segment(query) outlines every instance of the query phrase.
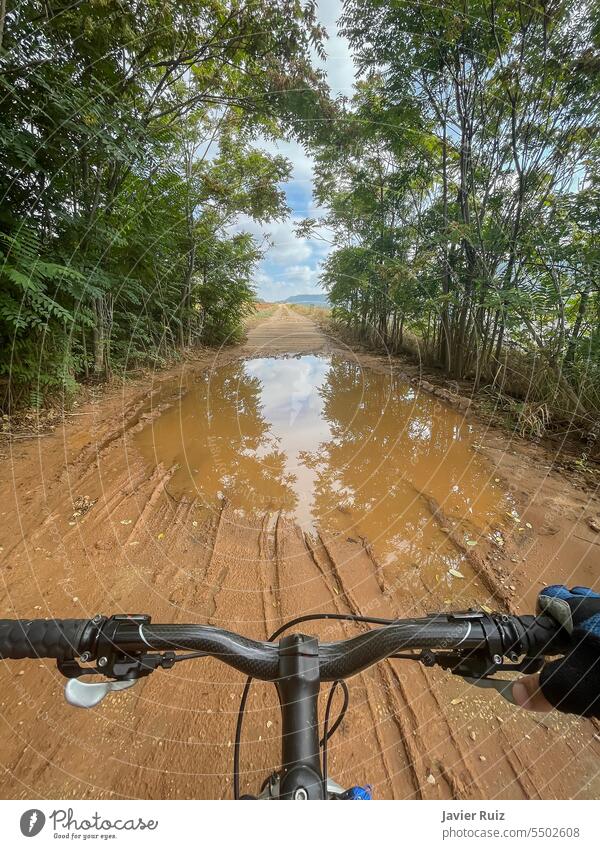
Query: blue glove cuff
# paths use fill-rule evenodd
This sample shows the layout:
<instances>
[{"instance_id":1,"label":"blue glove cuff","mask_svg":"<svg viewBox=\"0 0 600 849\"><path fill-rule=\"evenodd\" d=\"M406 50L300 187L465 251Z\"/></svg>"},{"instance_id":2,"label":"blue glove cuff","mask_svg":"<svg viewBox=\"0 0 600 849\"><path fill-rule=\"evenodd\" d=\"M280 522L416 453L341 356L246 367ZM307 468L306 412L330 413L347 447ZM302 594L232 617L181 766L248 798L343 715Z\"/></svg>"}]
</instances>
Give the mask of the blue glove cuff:
<instances>
[{"instance_id":1,"label":"blue glove cuff","mask_svg":"<svg viewBox=\"0 0 600 849\"><path fill-rule=\"evenodd\" d=\"M586 587L582 587L578 586L574 587L570 590L564 585L551 585L541 590L539 595L563 599L567 601L584 597L596 599L600 599L600 594Z\"/></svg>"},{"instance_id":2,"label":"blue glove cuff","mask_svg":"<svg viewBox=\"0 0 600 849\"><path fill-rule=\"evenodd\" d=\"M592 634L596 637L600 639L600 613L597 613L580 623L577 627L583 630L587 633Z\"/></svg>"}]
</instances>

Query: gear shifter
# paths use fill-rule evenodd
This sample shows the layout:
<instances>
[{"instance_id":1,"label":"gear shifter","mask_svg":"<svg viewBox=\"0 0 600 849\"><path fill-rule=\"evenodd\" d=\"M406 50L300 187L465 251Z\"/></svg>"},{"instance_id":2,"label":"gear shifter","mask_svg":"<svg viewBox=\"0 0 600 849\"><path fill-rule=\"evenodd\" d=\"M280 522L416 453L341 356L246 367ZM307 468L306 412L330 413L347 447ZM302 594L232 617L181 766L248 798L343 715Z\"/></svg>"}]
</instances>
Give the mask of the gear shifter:
<instances>
[{"instance_id":1,"label":"gear shifter","mask_svg":"<svg viewBox=\"0 0 600 849\"><path fill-rule=\"evenodd\" d=\"M73 706L83 708L91 708L96 706L111 692L123 690L129 688L135 684L137 679L119 681L117 680L109 680L97 682L84 682L77 678L70 678L66 683L64 691L66 701Z\"/></svg>"}]
</instances>

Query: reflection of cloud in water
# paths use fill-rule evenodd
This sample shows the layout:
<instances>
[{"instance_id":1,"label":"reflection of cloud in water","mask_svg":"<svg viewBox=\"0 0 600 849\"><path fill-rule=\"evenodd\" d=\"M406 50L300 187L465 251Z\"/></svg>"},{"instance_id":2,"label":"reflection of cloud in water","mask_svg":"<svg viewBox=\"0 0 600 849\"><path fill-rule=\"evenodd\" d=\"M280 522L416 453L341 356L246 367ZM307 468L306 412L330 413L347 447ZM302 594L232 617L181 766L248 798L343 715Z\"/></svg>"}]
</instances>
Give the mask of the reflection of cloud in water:
<instances>
[{"instance_id":1,"label":"reflection of cloud in water","mask_svg":"<svg viewBox=\"0 0 600 849\"><path fill-rule=\"evenodd\" d=\"M248 375L259 380L261 385L260 400L261 413L270 426L270 433L276 438L279 450L285 454L285 470L295 478L295 489L298 500L295 512L297 518L302 524L310 525L314 490L317 472L303 463L300 456L305 450L312 450L322 442L329 440L331 436L329 425L323 415L323 399L319 391L325 382L331 365L329 358L310 356L287 359L260 358L247 361L244 367Z\"/></svg>"},{"instance_id":2,"label":"reflection of cloud in water","mask_svg":"<svg viewBox=\"0 0 600 849\"><path fill-rule=\"evenodd\" d=\"M313 424L319 427L323 405L323 401L318 391L324 383L330 367L330 360L313 356L306 356L299 359L284 359L262 358L251 360L245 363L245 371L252 377L258 378L261 382L261 405L263 413L276 429L285 430L297 423L298 416L304 419L304 424Z\"/></svg>"},{"instance_id":3,"label":"reflection of cloud in water","mask_svg":"<svg viewBox=\"0 0 600 849\"><path fill-rule=\"evenodd\" d=\"M430 426L426 423L422 423L414 420L408 427L409 436L414 440L417 439L425 441L430 440L432 433Z\"/></svg>"},{"instance_id":4,"label":"reflection of cloud in water","mask_svg":"<svg viewBox=\"0 0 600 849\"><path fill-rule=\"evenodd\" d=\"M487 464L472 450L475 433L464 417L395 376L362 368L358 363L338 357L303 356L292 358L259 358L230 364L200 377L180 402L164 412L134 438L149 460L176 469L170 483L171 493L187 493L208 506L224 495L234 508L248 512L280 511L294 516L306 530L317 528L350 541L367 540L386 573L386 580L395 583L398 574L412 575L429 594L453 581L449 568L459 566L468 575L462 549L499 526L506 503L503 491L496 485ZM450 531L462 545L453 544Z\"/></svg>"}]
</instances>

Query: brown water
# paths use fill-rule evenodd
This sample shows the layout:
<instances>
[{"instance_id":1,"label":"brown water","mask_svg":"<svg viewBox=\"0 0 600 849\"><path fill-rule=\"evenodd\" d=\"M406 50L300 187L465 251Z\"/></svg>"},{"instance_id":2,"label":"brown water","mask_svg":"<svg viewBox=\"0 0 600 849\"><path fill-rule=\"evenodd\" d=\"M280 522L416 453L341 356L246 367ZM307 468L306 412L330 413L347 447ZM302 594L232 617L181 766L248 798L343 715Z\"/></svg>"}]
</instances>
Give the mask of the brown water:
<instances>
[{"instance_id":1,"label":"brown water","mask_svg":"<svg viewBox=\"0 0 600 849\"><path fill-rule=\"evenodd\" d=\"M509 501L484 460L473 448L478 434L460 414L393 375L375 372L343 358L307 355L291 358L259 358L235 362L200 376L177 405L171 406L135 437L147 462L177 468L168 487L174 497L195 497L210 510L225 496L239 512L240 522L248 511L284 511L310 532L318 528L369 542L387 577L450 593L467 585L448 570L457 568L467 580L474 577L459 544L473 548L502 526Z\"/></svg>"}]
</instances>

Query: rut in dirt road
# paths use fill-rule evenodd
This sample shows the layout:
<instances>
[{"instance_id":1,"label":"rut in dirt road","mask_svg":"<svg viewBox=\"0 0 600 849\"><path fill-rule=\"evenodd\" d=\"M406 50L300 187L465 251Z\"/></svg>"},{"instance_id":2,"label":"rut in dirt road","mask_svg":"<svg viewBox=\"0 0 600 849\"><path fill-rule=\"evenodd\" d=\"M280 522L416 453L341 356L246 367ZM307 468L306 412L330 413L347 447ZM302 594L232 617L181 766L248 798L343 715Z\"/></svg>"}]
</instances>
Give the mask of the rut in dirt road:
<instances>
[{"instance_id":1,"label":"rut in dirt road","mask_svg":"<svg viewBox=\"0 0 600 849\"><path fill-rule=\"evenodd\" d=\"M340 344L323 333L314 321L285 305L281 304L276 307L274 314L263 320L249 330L246 342L242 349L243 354L249 356L255 356L281 354L318 353L340 349Z\"/></svg>"},{"instance_id":2,"label":"rut in dirt road","mask_svg":"<svg viewBox=\"0 0 600 849\"><path fill-rule=\"evenodd\" d=\"M124 388L78 410L79 415L43 440L11 446L10 471L2 482L2 617L87 617L99 612L148 612L155 622L208 622L262 639L292 617L323 610L387 617L424 614L450 600L516 605L515 596L498 576L501 556L510 564L512 542L506 530L506 552L493 552L483 541L496 501L470 515L468 525L457 524L452 499L467 491L466 477L448 498L435 491L435 467L420 480L435 429L415 428L413 436L424 452L397 498L408 498L421 547L398 548L405 554L381 557L386 534L357 532L378 514L374 506L363 514L338 491L341 509L325 510L318 527L298 518L303 508L294 486L331 491L337 449L349 435L361 441L360 422L354 425L361 401L332 390L334 370L383 369L376 359L346 351L306 317L284 306L251 329L245 346L205 356L176 373L157 377L150 397L147 383ZM1 794L7 798L125 797L158 798L218 798L230 796L234 726L243 677L211 659L156 673L90 711L74 710L61 697L64 681L50 661L2 663ZM600 791L597 764L600 748L593 723L569 718L520 713L493 694L469 688L450 675L409 663L388 661L350 680L350 710L329 749L330 773L341 785L371 783L377 798L533 798L596 797ZM166 463L138 447L150 428L162 428L170 415L182 424L184 406L209 376L223 404L226 383L238 382L248 373L256 406L239 389L230 435L240 461L201 473L190 490L181 478L181 462ZM290 440L307 409L297 398L292 425L277 432L276 398L267 398L269 381L259 361L285 354L326 358L320 399L340 413L323 450L300 458L307 471L301 486L290 479L289 455L298 449ZM251 696L242 751L242 791L255 793L263 779L278 766L280 726L274 687L256 682ZM281 469L282 503L242 504L250 486L270 499L273 469ZM361 625L328 623L310 629L330 641L360 632ZM460 449L470 453L468 476L484 467L467 422ZM222 489L236 470L240 477L229 493L193 489L210 474ZM73 519L74 499L85 494L94 505L82 516ZM422 405L421 421L428 417L428 400L412 392L411 405ZM446 581L449 556L465 577ZM201 462L205 456L190 445L187 459ZM386 418L379 426L384 447L389 442ZM366 503L391 493L387 482L384 493L370 492ZM358 459L345 463L347 476L359 469ZM478 532L482 540L474 547L464 543ZM189 408L203 428L203 410ZM416 556L430 559L421 571ZM384 477L372 472L373 486Z\"/></svg>"}]
</instances>

